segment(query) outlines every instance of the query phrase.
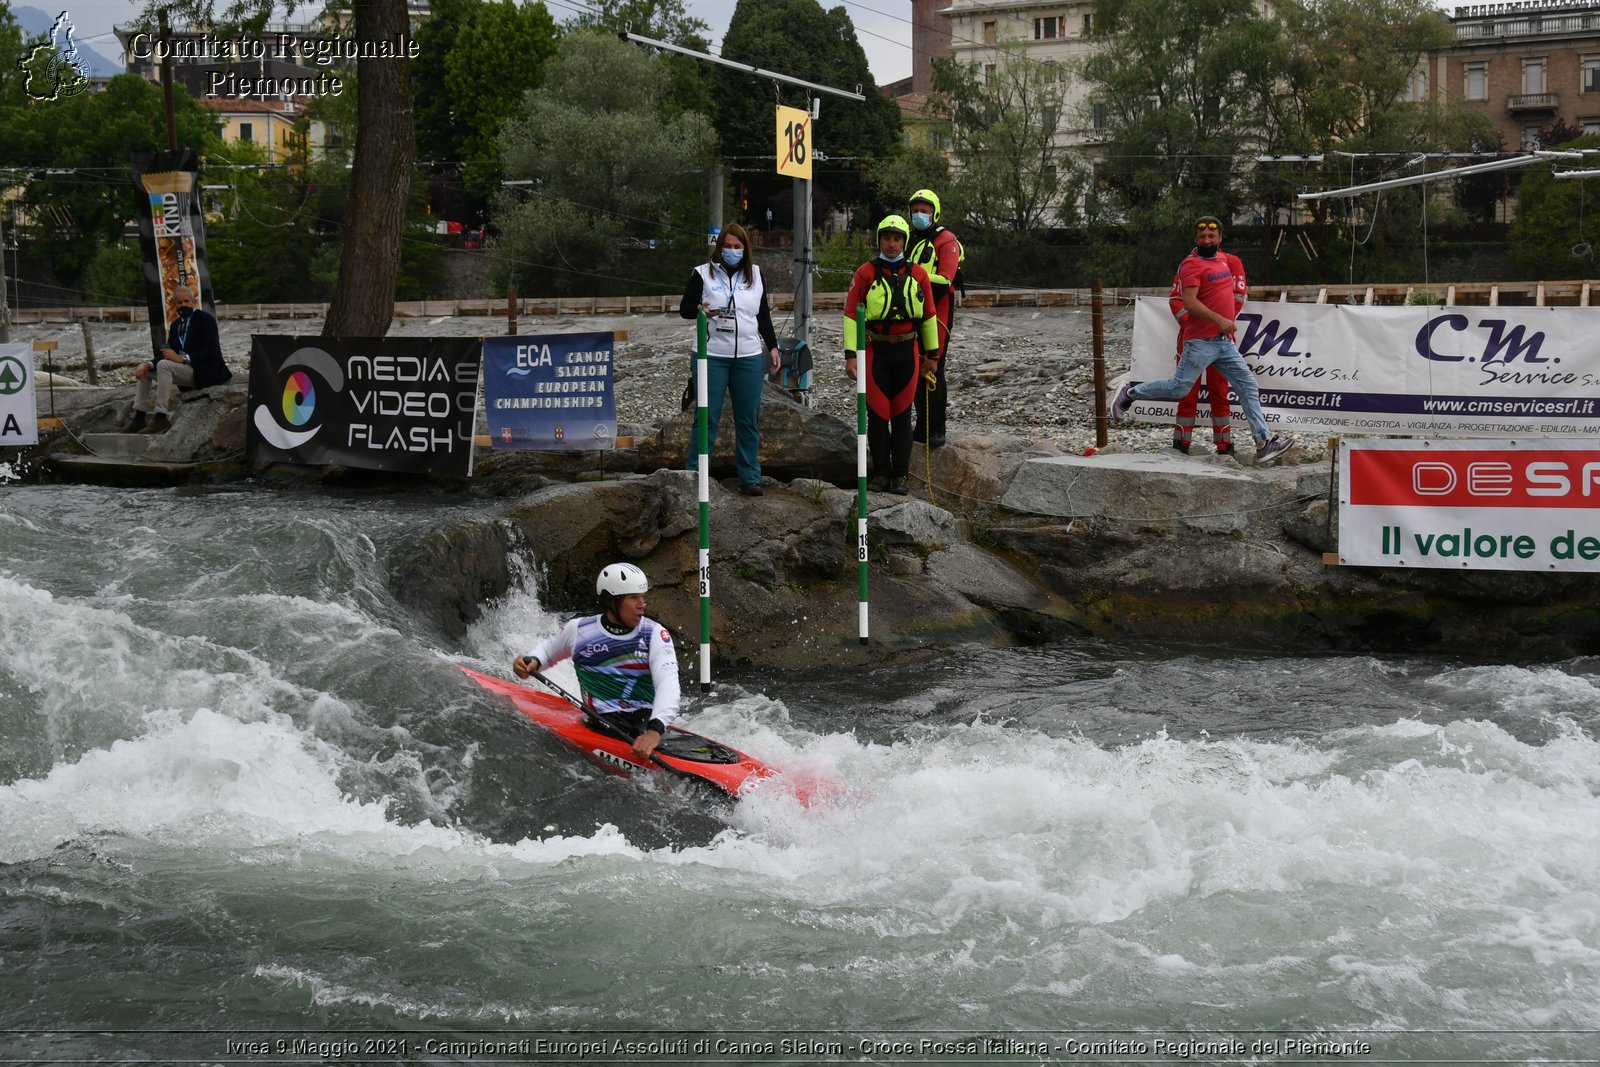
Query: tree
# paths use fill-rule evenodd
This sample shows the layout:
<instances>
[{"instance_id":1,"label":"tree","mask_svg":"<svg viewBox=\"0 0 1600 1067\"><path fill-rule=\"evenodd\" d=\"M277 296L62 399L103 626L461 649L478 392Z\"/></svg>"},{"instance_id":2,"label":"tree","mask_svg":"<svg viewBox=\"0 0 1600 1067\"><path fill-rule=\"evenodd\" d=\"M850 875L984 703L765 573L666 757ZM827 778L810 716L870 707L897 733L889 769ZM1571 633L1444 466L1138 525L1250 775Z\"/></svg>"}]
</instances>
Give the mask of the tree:
<instances>
[{"instance_id":1,"label":"tree","mask_svg":"<svg viewBox=\"0 0 1600 1067\"><path fill-rule=\"evenodd\" d=\"M934 83L950 116L952 151L960 166L951 184L950 199L964 222L974 230L1030 236L1045 228L1071 223L1085 182L1085 170L1074 154L1059 143L1059 127L1066 110L1067 85L1057 65L1025 58L1013 58L997 65L989 76L980 80L976 70L946 60L936 61Z\"/></svg>"},{"instance_id":2,"label":"tree","mask_svg":"<svg viewBox=\"0 0 1600 1067\"><path fill-rule=\"evenodd\" d=\"M869 163L885 156L900 142L900 115L894 102L874 91L870 68L843 6L825 12L816 0L739 0L723 40L722 57L834 88L864 91L866 98L862 103L824 94L814 147L835 163L822 163L824 175L816 176L820 186L825 180L839 201L866 207L871 193L865 175ZM717 131L727 155L767 161L774 155L774 102L808 109L812 93L720 66L712 73ZM792 202L789 179L763 173L749 176L752 206L772 204L780 218L788 216Z\"/></svg>"},{"instance_id":3,"label":"tree","mask_svg":"<svg viewBox=\"0 0 1600 1067\"><path fill-rule=\"evenodd\" d=\"M699 216L703 175L715 142L708 119L697 113L665 115L671 85L664 65L650 53L606 35L579 32L566 37L546 69L545 84L527 96L520 115L501 129L501 164L508 179L535 183L525 189L508 190L500 199L496 220L501 233L502 270L515 270L531 282L530 290L557 293L615 291L622 257L623 237L690 234L686 249L701 256L700 227L687 221Z\"/></svg>"},{"instance_id":4,"label":"tree","mask_svg":"<svg viewBox=\"0 0 1600 1067\"><path fill-rule=\"evenodd\" d=\"M950 185L950 173L945 154L925 144L899 146L888 158L872 168L869 173L876 200L868 219L874 226L880 217L890 213L905 214L910 194L919 189L928 188L940 194L942 201L946 201ZM946 214L942 216L943 221L953 223L963 216L955 210L953 200L945 204Z\"/></svg>"},{"instance_id":5,"label":"tree","mask_svg":"<svg viewBox=\"0 0 1600 1067\"><path fill-rule=\"evenodd\" d=\"M134 74L112 77L105 91L0 108L0 165L30 169L21 202L32 222L23 237L30 249L51 264L59 280L70 286L81 281L84 269L102 245L119 239L135 205L126 170L131 153L165 148L164 108L160 89ZM175 121L182 142L209 154L220 147L215 118L179 87L174 94Z\"/></svg>"},{"instance_id":6,"label":"tree","mask_svg":"<svg viewBox=\"0 0 1600 1067\"><path fill-rule=\"evenodd\" d=\"M1414 75L1425 55L1454 45L1454 32L1447 19L1426 0L1319 0L1283 5L1276 10L1276 35L1270 45L1272 79L1252 84L1263 124L1262 151L1268 154L1324 155L1320 180L1330 184L1349 184L1349 158L1332 159L1334 152L1408 152L1473 148L1494 140L1491 124L1450 96L1442 104L1410 99ZM1254 171L1251 185L1257 199L1271 209L1292 203L1296 186L1307 178L1304 172L1268 167ZM1327 201L1314 205L1318 223L1326 220Z\"/></svg>"},{"instance_id":7,"label":"tree","mask_svg":"<svg viewBox=\"0 0 1600 1067\"><path fill-rule=\"evenodd\" d=\"M414 71L416 84L429 87L417 101L417 149L425 159L446 164L443 169L460 176L468 191L463 213L480 218L499 182L497 135L500 125L517 111L524 93L538 85L543 64L555 53L556 25L543 3L520 4L509 0L450 0L433 6L431 18L417 29L418 57Z\"/></svg>"},{"instance_id":8,"label":"tree","mask_svg":"<svg viewBox=\"0 0 1600 1067\"><path fill-rule=\"evenodd\" d=\"M689 14L682 0L598 0L589 5L590 10L576 16L565 24L571 30L596 30L611 33L627 30L642 36L664 41L702 52L708 49L708 23ZM696 111L706 115L713 112L711 85L712 66L691 56L667 53L660 57L669 73L671 87L669 112Z\"/></svg>"},{"instance_id":9,"label":"tree","mask_svg":"<svg viewBox=\"0 0 1600 1067\"><path fill-rule=\"evenodd\" d=\"M1276 75L1272 62L1276 28L1259 14L1254 0L1195 0L1175 6L1161 0L1127 0L1123 3L1102 2L1097 8L1095 29L1105 46L1083 65L1094 103L1104 111L1106 134L1105 157L1096 170L1096 211L1102 221L1122 224L1124 232L1140 239L1117 244L1099 240L1095 256L1107 277L1145 284L1164 282L1188 243L1193 218L1204 213L1229 218L1244 199L1236 163L1257 140L1262 126L1258 99Z\"/></svg>"},{"instance_id":10,"label":"tree","mask_svg":"<svg viewBox=\"0 0 1600 1067\"><path fill-rule=\"evenodd\" d=\"M1556 180L1545 167L1525 172L1520 190L1517 214L1509 229L1508 240L1511 256L1527 277L1540 279L1593 278L1597 260L1592 243L1600 234L1600 185L1589 179ZM1568 149L1592 149L1600 147L1600 136L1588 135L1562 145Z\"/></svg>"},{"instance_id":11,"label":"tree","mask_svg":"<svg viewBox=\"0 0 1600 1067\"><path fill-rule=\"evenodd\" d=\"M393 59L363 58L357 60L358 125L352 165L350 214L343 231L340 271L323 329L324 336L384 336L392 321L415 151L409 63ZM409 32L407 0L352 0L356 43L367 47L390 41Z\"/></svg>"},{"instance_id":12,"label":"tree","mask_svg":"<svg viewBox=\"0 0 1600 1067\"><path fill-rule=\"evenodd\" d=\"M409 62L381 56L382 49L410 32L407 0L348 0L354 39L360 50L374 54L356 60L358 124L350 181L350 209L343 233L340 273L323 326L325 335L382 336L388 331L392 318L415 150ZM144 22L152 26L163 9L181 16L194 25L245 24L259 29L273 12L273 0L226 0L219 19L215 0L147 0Z\"/></svg>"},{"instance_id":13,"label":"tree","mask_svg":"<svg viewBox=\"0 0 1600 1067\"><path fill-rule=\"evenodd\" d=\"M0 108L22 104L26 98L22 88L23 72L18 64L24 59L23 38L20 27L14 18L7 0L0 0Z\"/></svg>"}]
</instances>

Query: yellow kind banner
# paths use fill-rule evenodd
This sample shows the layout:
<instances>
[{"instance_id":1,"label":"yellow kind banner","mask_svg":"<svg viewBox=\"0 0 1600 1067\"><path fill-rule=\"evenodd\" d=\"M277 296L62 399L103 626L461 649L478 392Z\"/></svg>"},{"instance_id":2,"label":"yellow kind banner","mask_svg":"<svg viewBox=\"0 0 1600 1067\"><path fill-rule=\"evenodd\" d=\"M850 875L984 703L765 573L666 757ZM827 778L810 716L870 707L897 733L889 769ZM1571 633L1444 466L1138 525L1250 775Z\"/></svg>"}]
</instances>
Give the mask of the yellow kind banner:
<instances>
[{"instance_id":1,"label":"yellow kind banner","mask_svg":"<svg viewBox=\"0 0 1600 1067\"><path fill-rule=\"evenodd\" d=\"M814 128L809 111L779 105L776 109L776 169L779 174L806 180L812 177L811 159Z\"/></svg>"}]
</instances>

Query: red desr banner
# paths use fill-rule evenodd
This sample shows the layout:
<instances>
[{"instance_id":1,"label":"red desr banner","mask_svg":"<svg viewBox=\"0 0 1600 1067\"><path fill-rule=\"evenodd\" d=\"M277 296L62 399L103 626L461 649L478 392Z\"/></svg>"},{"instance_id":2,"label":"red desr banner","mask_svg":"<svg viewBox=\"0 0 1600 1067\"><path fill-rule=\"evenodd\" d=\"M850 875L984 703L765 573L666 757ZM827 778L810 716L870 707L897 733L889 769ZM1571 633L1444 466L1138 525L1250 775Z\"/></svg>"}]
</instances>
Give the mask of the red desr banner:
<instances>
[{"instance_id":1,"label":"red desr banner","mask_svg":"<svg viewBox=\"0 0 1600 1067\"><path fill-rule=\"evenodd\" d=\"M1600 454L1592 449L1492 450L1417 449L1353 450L1349 453L1351 504L1401 507L1600 508Z\"/></svg>"}]
</instances>

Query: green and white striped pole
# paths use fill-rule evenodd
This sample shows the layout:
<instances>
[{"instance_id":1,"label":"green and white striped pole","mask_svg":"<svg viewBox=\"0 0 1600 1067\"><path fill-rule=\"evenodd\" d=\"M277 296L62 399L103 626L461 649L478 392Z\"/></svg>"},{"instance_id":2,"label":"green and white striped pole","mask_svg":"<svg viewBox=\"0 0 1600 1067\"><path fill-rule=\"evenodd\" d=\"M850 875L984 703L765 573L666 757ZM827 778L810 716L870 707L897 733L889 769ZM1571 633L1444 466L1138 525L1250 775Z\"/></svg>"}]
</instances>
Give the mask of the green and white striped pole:
<instances>
[{"instance_id":1,"label":"green and white striped pole","mask_svg":"<svg viewBox=\"0 0 1600 1067\"><path fill-rule=\"evenodd\" d=\"M700 602L700 635L699 678L702 694L711 689L711 599L709 475L711 445L709 441L707 361L708 321L703 307L697 315L697 346L695 360L697 403L695 438L697 443L698 471L698 501L699 523L698 581Z\"/></svg>"},{"instance_id":2,"label":"green and white striped pole","mask_svg":"<svg viewBox=\"0 0 1600 1067\"><path fill-rule=\"evenodd\" d=\"M867 364L866 305L862 303L856 307L856 319L858 348L856 353L857 371L856 379L858 495L857 542L859 581L859 640L862 645L868 644L869 636L868 610L867 461Z\"/></svg>"}]
</instances>

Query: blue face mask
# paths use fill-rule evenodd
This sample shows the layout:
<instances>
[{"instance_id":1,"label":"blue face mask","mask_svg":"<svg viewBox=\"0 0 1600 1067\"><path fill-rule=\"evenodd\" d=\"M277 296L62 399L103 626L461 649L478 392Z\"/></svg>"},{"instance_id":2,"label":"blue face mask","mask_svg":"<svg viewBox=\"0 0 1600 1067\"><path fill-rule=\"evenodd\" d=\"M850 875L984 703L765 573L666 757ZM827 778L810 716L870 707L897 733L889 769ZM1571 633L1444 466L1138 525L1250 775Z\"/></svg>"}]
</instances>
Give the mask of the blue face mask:
<instances>
[{"instance_id":1,"label":"blue face mask","mask_svg":"<svg viewBox=\"0 0 1600 1067\"><path fill-rule=\"evenodd\" d=\"M880 253L880 257L886 264L895 265L902 261L904 257L903 253L897 254L892 257L884 253Z\"/></svg>"},{"instance_id":2,"label":"blue face mask","mask_svg":"<svg viewBox=\"0 0 1600 1067\"><path fill-rule=\"evenodd\" d=\"M911 225L918 230L925 230L931 227L933 221L931 215L924 213L913 213L911 216Z\"/></svg>"},{"instance_id":3,"label":"blue face mask","mask_svg":"<svg viewBox=\"0 0 1600 1067\"><path fill-rule=\"evenodd\" d=\"M742 249L725 248L721 250L720 256L723 262L727 267L732 268L739 266L742 261L744 253Z\"/></svg>"}]
</instances>

